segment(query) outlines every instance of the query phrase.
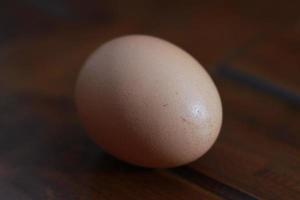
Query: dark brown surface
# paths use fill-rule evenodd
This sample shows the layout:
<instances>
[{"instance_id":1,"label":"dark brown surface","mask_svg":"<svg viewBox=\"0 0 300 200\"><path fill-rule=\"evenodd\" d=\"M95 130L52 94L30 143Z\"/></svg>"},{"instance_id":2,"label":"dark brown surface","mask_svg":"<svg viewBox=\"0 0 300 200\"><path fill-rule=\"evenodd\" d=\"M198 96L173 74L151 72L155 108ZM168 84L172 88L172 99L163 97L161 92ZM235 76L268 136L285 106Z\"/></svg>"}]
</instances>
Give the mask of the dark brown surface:
<instances>
[{"instance_id":1,"label":"dark brown surface","mask_svg":"<svg viewBox=\"0 0 300 200\"><path fill-rule=\"evenodd\" d=\"M221 2L201 1L119 1L90 1L84 4L80 1L45 1L32 0L26 1L0 3L0 194L0 199L10 200L21 199L218 199L300 199L300 77L300 34L299 1L278 2L270 1L258 1L244 2L233 0ZM205 156L188 166L170 170L148 170L127 165L114 159L97 148L85 135L77 118L73 103L73 87L79 70L87 56L98 46L105 41L114 37L132 33L145 33L165 38L181 46L197 58L209 71L218 86L224 104L224 123L220 137L215 145Z\"/></svg>"}]
</instances>

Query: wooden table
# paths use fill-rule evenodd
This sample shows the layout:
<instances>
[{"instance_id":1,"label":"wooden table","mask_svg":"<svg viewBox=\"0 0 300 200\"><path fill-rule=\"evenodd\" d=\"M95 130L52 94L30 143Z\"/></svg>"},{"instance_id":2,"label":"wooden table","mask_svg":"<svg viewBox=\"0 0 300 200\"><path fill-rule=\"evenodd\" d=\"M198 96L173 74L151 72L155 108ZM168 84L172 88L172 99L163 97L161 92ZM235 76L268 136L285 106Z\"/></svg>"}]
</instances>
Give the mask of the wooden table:
<instances>
[{"instance_id":1,"label":"wooden table","mask_svg":"<svg viewBox=\"0 0 300 200\"><path fill-rule=\"evenodd\" d=\"M244 2L235 0L214 2L206 0L202 1L142 1L138 0L124 1L82 1L76 0L52 1L25 0L17 2L0 2L0 179L0 199L7 200L47 199L51 200L88 199L211 199L300 199L300 20L299 16L300 1L260 1L256 0ZM213 148L204 156L190 165L173 169L159 170L143 169L125 164L104 153L86 136L78 120L73 103L73 88L79 70L87 56L98 46L105 41L114 37L132 33L141 33L159 36L179 45L196 57L207 69L214 79L220 91L224 108L224 122L220 136Z\"/></svg>"}]
</instances>

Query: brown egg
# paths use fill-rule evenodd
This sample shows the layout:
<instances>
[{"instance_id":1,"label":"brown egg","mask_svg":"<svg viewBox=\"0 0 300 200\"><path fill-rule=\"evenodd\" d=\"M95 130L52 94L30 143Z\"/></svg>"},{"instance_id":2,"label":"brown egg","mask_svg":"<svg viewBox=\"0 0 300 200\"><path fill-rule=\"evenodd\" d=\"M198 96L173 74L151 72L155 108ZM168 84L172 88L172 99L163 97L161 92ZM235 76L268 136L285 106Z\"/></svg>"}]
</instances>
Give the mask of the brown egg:
<instances>
[{"instance_id":1,"label":"brown egg","mask_svg":"<svg viewBox=\"0 0 300 200\"><path fill-rule=\"evenodd\" d=\"M178 47L164 40L149 36L134 35L117 38L104 44L92 54L81 71L77 84L76 93L76 102L80 117L90 137L103 149L114 156L124 161L141 166L159 168L179 166L195 160L208 151L215 141L219 133L222 121L222 108L220 98L214 83L203 67L190 55Z\"/></svg>"}]
</instances>

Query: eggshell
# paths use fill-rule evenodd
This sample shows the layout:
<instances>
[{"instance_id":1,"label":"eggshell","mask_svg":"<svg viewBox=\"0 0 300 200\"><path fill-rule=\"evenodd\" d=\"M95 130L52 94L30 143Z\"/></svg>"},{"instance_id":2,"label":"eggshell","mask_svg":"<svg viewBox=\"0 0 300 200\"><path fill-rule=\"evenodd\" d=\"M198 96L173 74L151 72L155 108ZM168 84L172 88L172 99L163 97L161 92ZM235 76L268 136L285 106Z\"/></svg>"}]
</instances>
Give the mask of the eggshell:
<instances>
[{"instance_id":1,"label":"eggshell","mask_svg":"<svg viewBox=\"0 0 300 200\"><path fill-rule=\"evenodd\" d=\"M219 133L222 121L222 108L220 98L214 83L203 67L190 55L178 47L164 40L151 36L135 35L121 37L110 41L99 47L89 58L80 73L76 89L76 102L80 117L90 137L103 149L119 159L139 166L159 168L174 167L194 161L208 151L215 141Z\"/></svg>"}]
</instances>

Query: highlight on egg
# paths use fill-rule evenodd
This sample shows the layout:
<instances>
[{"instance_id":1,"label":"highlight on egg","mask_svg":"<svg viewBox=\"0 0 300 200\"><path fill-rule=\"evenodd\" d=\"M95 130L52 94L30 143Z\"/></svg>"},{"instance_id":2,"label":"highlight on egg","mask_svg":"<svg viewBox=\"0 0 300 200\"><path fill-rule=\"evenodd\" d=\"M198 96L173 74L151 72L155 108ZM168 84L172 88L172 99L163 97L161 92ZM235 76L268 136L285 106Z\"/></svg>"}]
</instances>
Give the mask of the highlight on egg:
<instances>
[{"instance_id":1,"label":"highlight on egg","mask_svg":"<svg viewBox=\"0 0 300 200\"><path fill-rule=\"evenodd\" d=\"M132 164L145 167L160 168L174 167L190 163L205 154L215 142L219 134L222 122L222 107L219 94L211 78L199 62L188 53L170 42L155 37L143 35L130 35L117 38L107 42L99 47L87 60L80 73L77 82L75 100L79 115L88 135L105 151L119 159Z\"/></svg>"}]
</instances>

